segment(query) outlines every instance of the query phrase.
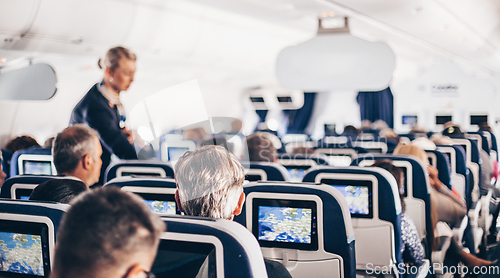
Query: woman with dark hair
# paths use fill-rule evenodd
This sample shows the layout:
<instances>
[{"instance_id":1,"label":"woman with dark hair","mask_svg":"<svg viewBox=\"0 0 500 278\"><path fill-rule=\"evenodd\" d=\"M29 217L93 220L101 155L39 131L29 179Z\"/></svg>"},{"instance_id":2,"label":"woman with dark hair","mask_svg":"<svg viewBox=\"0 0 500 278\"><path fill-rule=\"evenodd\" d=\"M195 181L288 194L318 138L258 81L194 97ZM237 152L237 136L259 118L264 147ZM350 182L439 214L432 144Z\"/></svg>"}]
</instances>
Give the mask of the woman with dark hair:
<instances>
[{"instance_id":1,"label":"woman with dark hair","mask_svg":"<svg viewBox=\"0 0 500 278\"><path fill-rule=\"evenodd\" d=\"M415 225L409 216L405 213L406 209L404 198L405 189L403 183L404 176L402 170L392 164L390 159L376 160L373 166L382 168L390 172L395 178L398 185L402 208L401 226L402 248L403 259L405 263L419 265L421 264L424 257L424 250L422 245Z\"/></svg>"},{"instance_id":2,"label":"woman with dark hair","mask_svg":"<svg viewBox=\"0 0 500 278\"><path fill-rule=\"evenodd\" d=\"M68 204L77 196L82 193L90 189L83 182L76 179L61 179L57 178L42 183L35 188L30 196L29 200L42 201L50 201Z\"/></svg>"},{"instance_id":3,"label":"woman with dark hair","mask_svg":"<svg viewBox=\"0 0 500 278\"><path fill-rule=\"evenodd\" d=\"M108 50L103 60L99 59L98 64L100 68L104 70L104 76L102 81L94 85L75 107L72 113L70 121L70 125L81 123L88 125L100 134L100 139L103 151L101 158L103 162L100 180L101 185L104 177L104 173L111 160L111 153L122 159L137 159L137 154L133 145L132 133L125 126L126 119L123 106L120 100L120 93L127 90L134 80L134 76L136 69L136 55L129 50L123 47L115 47Z\"/></svg>"}]
</instances>

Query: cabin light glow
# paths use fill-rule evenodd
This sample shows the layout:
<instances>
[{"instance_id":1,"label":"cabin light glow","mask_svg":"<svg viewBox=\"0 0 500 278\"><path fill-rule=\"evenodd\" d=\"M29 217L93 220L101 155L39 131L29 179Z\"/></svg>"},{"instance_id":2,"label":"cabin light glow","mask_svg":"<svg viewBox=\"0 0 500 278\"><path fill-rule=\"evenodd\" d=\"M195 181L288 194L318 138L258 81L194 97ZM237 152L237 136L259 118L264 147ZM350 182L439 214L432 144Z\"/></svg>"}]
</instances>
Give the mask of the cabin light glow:
<instances>
[{"instance_id":1,"label":"cabin light glow","mask_svg":"<svg viewBox=\"0 0 500 278\"><path fill-rule=\"evenodd\" d=\"M138 127L137 131L140 137L146 142L150 142L154 140L154 137L152 133L150 128L145 126L141 126L139 127Z\"/></svg>"},{"instance_id":2,"label":"cabin light glow","mask_svg":"<svg viewBox=\"0 0 500 278\"><path fill-rule=\"evenodd\" d=\"M267 125L270 130L277 131L279 127L279 123L278 120L274 119L270 119L267 121Z\"/></svg>"}]
</instances>

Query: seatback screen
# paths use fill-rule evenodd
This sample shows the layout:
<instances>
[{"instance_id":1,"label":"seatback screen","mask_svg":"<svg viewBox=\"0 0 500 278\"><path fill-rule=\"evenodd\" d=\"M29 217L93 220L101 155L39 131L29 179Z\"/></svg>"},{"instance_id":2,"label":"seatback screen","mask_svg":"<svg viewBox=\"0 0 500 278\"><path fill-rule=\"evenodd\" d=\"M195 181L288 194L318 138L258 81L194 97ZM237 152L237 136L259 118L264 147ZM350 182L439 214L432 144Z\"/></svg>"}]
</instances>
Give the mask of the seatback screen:
<instances>
[{"instance_id":1,"label":"seatback screen","mask_svg":"<svg viewBox=\"0 0 500 278\"><path fill-rule=\"evenodd\" d=\"M283 200L273 199L253 199L253 208L252 231L262 247L290 248L304 250L317 250L318 246L317 227L317 209L316 202L312 201Z\"/></svg>"},{"instance_id":2,"label":"seatback screen","mask_svg":"<svg viewBox=\"0 0 500 278\"><path fill-rule=\"evenodd\" d=\"M52 165L50 161L36 161L27 160L23 161L23 174L28 175L52 175Z\"/></svg>"},{"instance_id":3,"label":"seatback screen","mask_svg":"<svg viewBox=\"0 0 500 278\"><path fill-rule=\"evenodd\" d=\"M156 258L151 270L157 278L186 277L184 278L206 277L208 278L217 277L216 258L216 252L214 244L199 242L192 242L173 240L161 239Z\"/></svg>"},{"instance_id":4,"label":"seatback screen","mask_svg":"<svg viewBox=\"0 0 500 278\"><path fill-rule=\"evenodd\" d=\"M402 118L402 124L406 125L410 125L412 126L416 125L418 121L418 117L415 115L403 115Z\"/></svg>"},{"instance_id":5,"label":"seatback screen","mask_svg":"<svg viewBox=\"0 0 500 278\"><path fill-rule=\"evenodd\" d=\"M48 233L46 224L35 223L16 221L4 220L0 220L0 277L48 277L50 268L49 264Z\"/></svg>"},{"instance_id":6,"label":"seatback screen","mask_svg":"<svg viewBox=\"0 0 500 278\"><path fill-rule=\"evenodd\" d=\"M177 161L183 154L189 150L189 148L179 147L168 147L168 155L169 161Z\"/></svg>"},{"instance_id":7,"label":"seatback screen","mask_svg":"<svg viewBox=\"0 0 500 278\"><path fill-rule=\"evenodd\" d=\"M309 165L285 165L285 167L287 170L291 181L300 182L301 182L306 172L311 166Z\"/></svg>"},{"instance_id":8,"label":"seatback screen","mask_svg":"<svg viewBox=\"0 0 500 278\"><path fill-rule=\"evenodd\" d=\"M144 199L144 201L153 212L161 214L166 214L170 215L175 214L181 214L177 207L175 200L175 194L168 194L146 193L135 193L139 195Z\"/></svg>"},{"instance_id":9,"label":"seatback screen","mask_svg":"<svg viewBox=\"0 0 500 278\"><path fill-rule=\"evenodd\" d=\"M443 115L441 116L436 116L435 123L437 125L443 125L448 122L452 121L452 116L450 115Z\"/></svg>"},{"instance_id":10,"label":"seatback screen","mask_svg":"<svg viewBox=\"0 0 500 278\"><path fill-rule=\"evenodd\" d=\"M349 210L353 218L373 218L372 195L372 185L370 181L361 181L339 180L324 179L320 182L328 184L332 186L341 192L344 196L349 206Z\"/></svg>"}]
</instances>

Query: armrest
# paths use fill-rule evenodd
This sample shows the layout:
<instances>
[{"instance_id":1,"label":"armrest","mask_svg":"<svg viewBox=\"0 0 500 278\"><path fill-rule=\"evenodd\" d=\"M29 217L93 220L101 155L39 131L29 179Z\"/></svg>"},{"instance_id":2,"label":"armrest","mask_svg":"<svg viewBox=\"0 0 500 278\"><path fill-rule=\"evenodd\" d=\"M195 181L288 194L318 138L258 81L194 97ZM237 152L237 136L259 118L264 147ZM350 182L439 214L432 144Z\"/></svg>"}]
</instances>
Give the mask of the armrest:
<instances>
[{"instance_id":1,"label":"armrest","mask_svg":"<svg viewBox=\"0 0 500 278\"><path fill-rule=\"evenodd\" d=\"M414 278L424 278L428 275L430 267L430 261L428 259L424 259L419 267L419 272L418 272L416 277Z\"/></svg>"},{"instance_id":2,"label":"armrest","mask_svg":"<svg viewBox=\"0 0 500 278\"><path fill-rule=\"evenodd\" d=\"M483 200L482 198L478 200L473 208L470 208L468 212L468 216L470 220L471 226L476 227L478 226L478 222L480 217L480 212L482 208L482 204Z\"/></svg>"},{"instance_id":3,"label":"armrest","mask_svg":"<svg viewBox=\"0 0 500 278\"><path fill-rule=\"evenodd\" d=\"M439 241L440 245L438 249L438 250L432 252L431 257L432 264L438 264L443 265L446 253L451 243L452 238L453 234L446 223L440 222L438 222L438 223L435 230L435 235L439 237ZM444 274L442 273L437 273L440 271L442 272L442 270L436 269L436 273L439 274Z\"/></svg>"},{"instance_id":4,"label":"armrest","mask_svg":"<svg viewBox=\"0 0 500 278\"><path fill-rule=\"evenodd\" d=\"M463 236L468 223L468 217L466 216L464 216L459 227L453 229L453 236L457 241L458 242L462 242Z\"/></svg>"},{"instance_id":5,"label":"armrest","mask_svg":"<svg viewBox=\"0 0 500 278\"><path fill-rule=\"evenodd\" d=\"M487 195L484 196L480 198L481 204L481 212L477 222L479 227L483 229L485 235L487 235L491 224L492 218L490 214L490 208L489 208L493 192L493 190L489 190L487 194Z\"/></svg>"}]
</instances>

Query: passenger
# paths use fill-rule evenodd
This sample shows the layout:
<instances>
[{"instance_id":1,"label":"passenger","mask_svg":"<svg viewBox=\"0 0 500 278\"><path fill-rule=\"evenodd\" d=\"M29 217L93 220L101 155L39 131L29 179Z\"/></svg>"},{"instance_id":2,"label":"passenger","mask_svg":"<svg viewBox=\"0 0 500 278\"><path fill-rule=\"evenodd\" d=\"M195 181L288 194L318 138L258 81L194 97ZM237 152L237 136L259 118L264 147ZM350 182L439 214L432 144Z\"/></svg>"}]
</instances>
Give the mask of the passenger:
<instances>
[{"instance_id":1,"label":"passenger","mask_svg":"<svg viewBox=\"0 0 500 278\"><path fill-rule=\"evenodd\" d=\"M387 123L383 120L380 119L375 121L371 124L371 127L373 130L377 130L382 131L380 130L388 129L389 127Z\"/></svg>"},{"instance_id":2,"label":"passenger","mask_svg":"<svg viewBox=\"0 0 500 278\"><path fill-rule=\"evenodd\" d=\"M381 138L385 138L386 144L388 149L387 151L388 153L392 153L396 147L397 147L400 142L400 138L399 136L393 129L389 128L385 128L385 129L380 130L379 135Z\"/></svg>"},{"instance_id":3,"label":"passenger","mask_svg":"<svg viewBox=\"0 0 500 278\"><path fill-rule=\"evenodd\" d=\"M361 132L373 130L372 129L371 127L372 123L370 120L368 120L364 119L366 120L362 120L361 125L359 129Z\"/></svg>"},{"instance_id":4,"label":"passenger","mask_svg":"<svg viewBox=\"0 0 500 278\"><path fill-rule=\"evenodd\" d=\"M6 144L5 149L13 153L19 150L22 150L34 147L38 148L42 148L39 144L36 140L36 139L31 136L27 135L23 135L12 139Z\"/></svg>"},{"instance_id":5,"label":"passenger","mask_svg":"<svg viewBox=\"0 0 500 278\"><path fill-rule=\"evenodd\" d=\"M403 259L406 264L415 265L421 265L424 258L424 249L422 245L415 225L410 217L406 213L406 206L404 196L405 189L403 183L404 176L403 175L403 171L399 168L394 166L390 159L376 160L373 166L382 168L390 172L395 178L398 186L402 208L401 227L401 238L403 243L402 248Z\"/></svg>"},{"instance_id":6,"label":"passenger","mask_svg":"<svg viewBox=\"0 0 500 278\"><path fill-rule=\"evenodd\" d=\"M344 130L341 136L345 136L349 138L350 138L351 141L355 141L359 134L360 133L358 129L352 125L348 125L344 127Z\"/></svg>"},{"instance_id":7,"label":"passenger","mask_svg":"<svg viewBox=\"0 0 500 278\"><path fill-rule=\"evenodd\" d=\"M183 136L184 140L190 140L194 141L197 145L200 144L207 134L207 133L204 128L200 127L196 128L188 129L184 131L183 132Z\"/></svg>"},{"instance_id":8,"label":"passenger","mask_svg":"<svg viewBox=\"0 0 500 278\"><path fill-rule=\"evenodd\" d=\"M53 144L53 142L55 138L56 137L51 137L47 139L46 140L43 145L42 147L45 148L51 148Z\"/></svg>"},{"instance_id":9,"label":"passenger","mask_svg":"<svg viewBox=\"0 0 500 278\"><path fill-rule=\"evenodd\" d=\"M101 159L102 151L97 132L86 125L78 124L65 129L56 136L52 151L54 164L58 174L62 175L75 177L84 182L87 186L91 186L98 182L101 171L102 163Z\"/></svg>"},{"instance_id":10,"label":"passenger","mask_svg":"<svg viewBox=\"0 0 500 278\"><path fill-rule=\"evenodd\" d=\"M72 205L63 217L61 225L58 231L54 262L51 275L52 278L64 278L68 277L77 278L110 278L153 277L150 271L156 255L161 233L165 231L165 225L158 216L151 212L140 197L113 187L104 187L85 193L73 200Z\"/></svg>"},{"instance_id":11,"label":"passenger","mask_svg":"<svg viewBox=\"0 0 500 278\"><path fill-rule=\"evenodd\" d=\"M443 221L455 225L460 224L467 211L467 209L464 201L460 199L446 186L441 183L438 178L438 173L437 169L430 165L427 165L427 171L429 175L429 180L431 187L431 193L430 191L432 206L434 211L437 215L437 221ZM420 160L424 165L427 164L428 159L424 150L417 146L413 145L400 145L395 149L394 154L408 155L413 156Z\"/></svg>"},{"instance_id":12,"label":"passenger","mask_svg":"<svg viewBox=\"0 0 500 278\"><path fill-rule=\"evenodd\" d=\"M441 134L435 134L431 136L430 140L437 145L453 145L453 142L451 138L447 136L445 136Z\"/></svg>"},{"instance_id":13,"label":"passenger","mask_svg":"<svg viewBox=\"0 0 500 278\"><path fill-rule=\"evenodd\" d=\"M126 48L120 47L115 47L108 50L104 59L98 61L99 68L104 69L104 79L99 83L95 84L73 109L70 121L70 125L81 123L86 124L92 128L99 132L103 151L102 158L103 166L101 170L100 183L102 184L105 171L111 160L111 154L114 154L121 159L138 159L133 143L132 133L125 126L125 111L120 99L120 93L127 90L133 81L136 68L136 55Z\"/></svg>"},{"instance_id":14,"label":"passenger","mask_svg":"<svg viewBox=\"0 0 500 278\"><path fill-rule=\"evenodd\" d=\"M89 190L86 184L81 181L75 179L71 179L52 179L42 183L37 186L33 191L30 196L29 200L40 201L49 201L61 203L68 204L76 197L81 193Z\"/></svg>"},{"instance_id":15,"label":"passenger","mask_svg":"<svg viewBox=\"0 0 500 278\"><path fill-rule=\"evenodd\" d=\"M201 142L200 146L212 145L216 145L221 146L225 148L232 153L233 151L233 144L229 143L224 137L220 136L213 136L210 138L205 137L205 140Z\"/></svg>"},{"instance_id":16,"label":"passenger","mask_svg":"<svg viewBox=\"0 0 500 278\"><path fill-rule=\"evenodd\" d=\"M424 150L436 150L436 144L426 137L420 137L418 138L417 138L411 142L411 145L417 146Z\"/></svg>"},{"instance_id":17,"label":"passenger","mask_svg":"<svg viewBox=\"0 0 500 278\"><path fill-rule=\"evenodd\" d=\"M300 146L293 148L291 153L292 155L296 155L298 154L308 156L313 154L314 153L314 149L310 147Z\"/></svg>"},{"instance_id":18,"label":"passenger","mask_svg":"<svg viewBox=\"0 0 500 278\"><path fill-rule=\"evenodd\" d=\"M409 132L411 134L417 134L421 135L419 134L426 136L426 134L429 132L424 128L420 126L416 125L412 127Z\"/></svg>"},{"instance_id":19,"label":"passenger","mask_svg":"<svg viewBox=\"0 0 500 278\"><path fill-rule=\"evenodd\" d=\"M3 170L3 159L2 152L0 149L0 190L2 186L6 177L7 177L6 173Z\"/></svg>"},{"instance_id":20,"label":"passenger","mask_svg":"<svg viewBox=\"0 0 500 278\"><path fill-rule=\"evenodd\" d=\"M488 242L492 243L496 242L498 232L496 227L498 215L500 214L500 205L497 203L500 199L500 191L495 185L491 183L491 177L493 176L494 168L495 168L491 158L490 157L487 152L482 149L482 146L478 146L481 162L480 174L481 176L481 183L479 184L480 196L486 196L491 189L492 193L492 198L496 200L495 202L490 202L490 212L493 216L492 224L491 224L488 237ZM452 138L465 138L465 133L461 129L459 125L455 124L449 124L447 128L442 131L443 136L448 136ZM453 143L454 142L450 140Z\"/></svg>"},{"instance_id":21,"label":"passenger","mask_svg":"<svg viewBox=\"0 0 500 278\"><path fill-rule=\"evenodd\" d=\"M247 148L248 146L249 160L252 162L265 162L276 163L278 160L277 148L276 147L271 136L275 136L266 132L256 132L246 138Z\"/></svg>"},{"instance_id":22,"label":"passenger","mask_svg":"<svg viewBox=\"0 0 500 278\"><path fill-rule=\"evenodd\" d=\"M241 213L245 199L245 195L243 191L243 184L245 176L244 169L238 160L224 148L220 146L208 145L194 151L189 151L179 158L175 166L175 177L177 185L177 189L175 197L179 209L188 215L227 219L228 220L233 220L234 216ZM277 262L265 259L267 273L270 278L279 277L291 277L286 268L281 264ZM199 275L205 272L205 263L200 270Z\"/></svg>"}]
</instances>

